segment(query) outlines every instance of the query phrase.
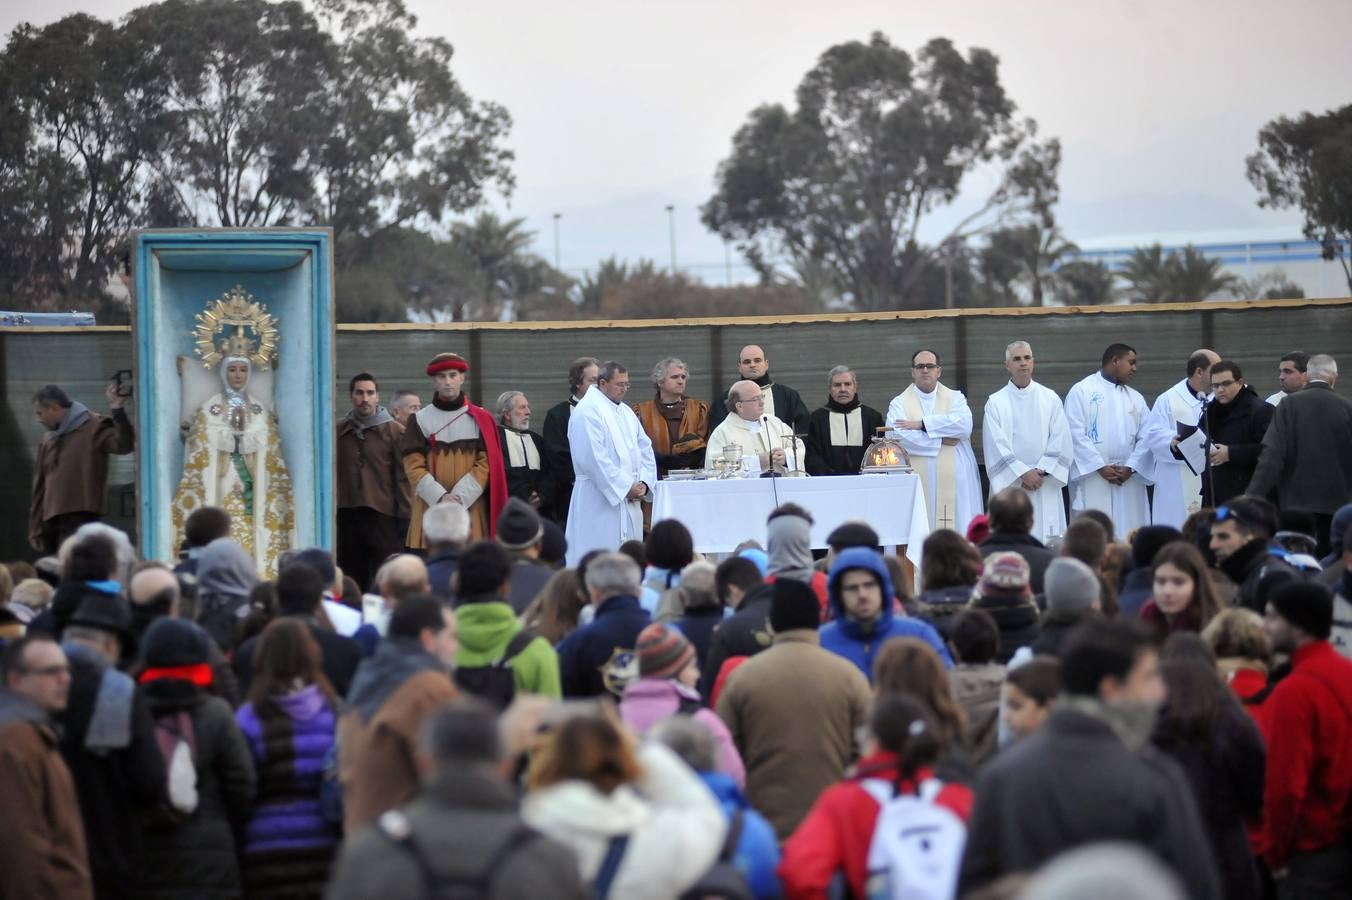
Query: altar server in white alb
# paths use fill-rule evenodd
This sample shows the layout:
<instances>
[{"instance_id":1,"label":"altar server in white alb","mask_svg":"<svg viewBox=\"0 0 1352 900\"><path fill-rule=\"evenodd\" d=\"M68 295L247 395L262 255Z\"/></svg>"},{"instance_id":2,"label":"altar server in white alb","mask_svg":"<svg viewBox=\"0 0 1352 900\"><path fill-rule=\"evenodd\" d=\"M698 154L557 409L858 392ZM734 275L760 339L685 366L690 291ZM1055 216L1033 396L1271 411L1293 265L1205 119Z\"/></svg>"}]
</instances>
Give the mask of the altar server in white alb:
<instances>
[{"instance_id":1,"label":"altar server in white alb","mask_svg":"<svg viewBox=\"0 0 1352 900\"><path fill-rule=\"evenodd\" d=\"M1136 372L1136 350L1124 344L1114 343L1104 351L1101 370L1087 377L1072 387L1066 396L1065 411L1074 447L1074 458L1070 473L1072 514L1087 509L1098 509L1111 517L1117 534L1126 536L1132 529L1151 523L1147 487L1153 472L1150 450L1137 439L1149 410L1141 394L1127 385Z\"/></svg>"},{"instance_id":2,"label":"altar server in white alb","mask_svg":"<svg viewBox=\"0 0 1352 900\"><path fill-rule=\"evenodd\" d=\"M1141 438L1153 455L1154 475L1154 490L1152 504L1152 524L1180 528L1188 516L1202 507L1202 472L1194 473L1178 450L1180 425L1190 429L1202 423L1203 399L1210 391L1210 367L1221 359L1213 350L1201 349L1192 353L1187 362L1186 377L1158 397L1146 419Z\"/></svg>"},{"instance_id":3,"label":"altar server in white alb","mask_svg":"<svg viewBox=\"0 0 1352 900\"><path fill-rule=\"evenodd\" d=\"M1066 521L1062 490L1069 482L1069 473L1074 451L1061 399L1055 392L1033 381L1034 359L1032 348L1027 342L1017 341L1006 346L1004 365L1010 376L1009 382L986 401L983 420L983 448L991 496L1012 485L1022 487L1028 494L1035 515L1032 535L1045 544L1050 538L1065 533Z\"/></svg>"},{"instance_id":4,"label":"altar server in white alb","mask_svg":"<svg viewBox=\"0 0 1352 900\"><path fill-rule=\"evenodd\" d=\"M613 360L600 365L597 382L585 392L570 416L567 431L576 479L569 506L566 526L568 567L576 566L583 556L592 549L614 551L626 540L643 538L642 502L650 502L657 475L651 442L631 408L623 402L630 386L629 371Z\"/></svg>"},{"instance_id":5,"label":"altar server in white alb","mask_svg":"<svg viewBox=\"0 0 1352 900\"><path fill-rule=\"evenodd\" d=\"M797 438L791 425L764 411L764 395L768 392L754 381L744 380L732 384L725 404L729 414L714 430L708 441L705 458L706 466L722 455L726 446L735 444L742 448L743 474L753 475L779 466L788 471L800 471L805 457L803 441Z\"/></svg>"},{"instance_id":6,"label":"altar server in white alb","mask_svg":"<svg viewBox=\"0 0 1352 900\"><path fill-rule=\"evenodd\" d=\"M911 367L913 384L890 402L886 418L892 430L887 434L899 440L907 451L923 487L931 528L949 528L964 534L972 518L983 512L979 476L970 438L973 427L973 416L964 394L940 383L942 372L937 352L924 348L913 354Z\"/></svg>"}]
</instances>

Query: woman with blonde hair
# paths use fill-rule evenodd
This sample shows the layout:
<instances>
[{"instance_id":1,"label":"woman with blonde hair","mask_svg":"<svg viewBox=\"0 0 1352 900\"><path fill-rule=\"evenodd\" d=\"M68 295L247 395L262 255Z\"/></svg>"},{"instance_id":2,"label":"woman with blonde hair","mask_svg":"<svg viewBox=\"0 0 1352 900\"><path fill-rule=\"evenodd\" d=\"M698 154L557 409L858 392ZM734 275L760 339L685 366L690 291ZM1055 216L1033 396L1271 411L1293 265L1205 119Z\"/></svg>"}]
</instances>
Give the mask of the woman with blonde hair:
<instances>
[{"instance_id":1,"label":"woman with blonde hair","mask_svg":"<svg viewBox=\"0 0 1352 900\"><path fill-rule=\"evenodd\" d=\"M536 597L522 613L521 618L524 628L547 640L555 648L564 638L578 627L580 613L588 601L577 569L567 568L555 572L546 582Z\"/></svg>"},{"instance_id":2,"label":"woman with blonde hair","mask_svg":"<svg viewBox=\"0 0 1352 900\"><path fill-rule=\"evenodd\" d=\"M528 825L569 847L575 854L583 881L594 885L597 898L676 898L712 865L723 846L728 823L709 789L669 748L652 741L635 749L635 738L616 721L612 707L571 714L553 729L534 758L528 777L529 790L521 812Z\"/></svg>"}]
</instances>

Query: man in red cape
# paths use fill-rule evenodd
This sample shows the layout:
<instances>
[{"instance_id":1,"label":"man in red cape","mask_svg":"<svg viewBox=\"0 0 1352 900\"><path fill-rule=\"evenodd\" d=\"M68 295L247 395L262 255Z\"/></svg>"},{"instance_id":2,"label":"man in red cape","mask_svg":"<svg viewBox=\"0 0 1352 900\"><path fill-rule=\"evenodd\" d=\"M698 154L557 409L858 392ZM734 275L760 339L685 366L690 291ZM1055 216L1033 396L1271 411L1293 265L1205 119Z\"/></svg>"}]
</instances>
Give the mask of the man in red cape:
<instances>
[{"instance_id":1,"label":"man in red cape","mask_svg":"<svg viewBox=\"0 0 1352 900\"><path fill-rule=\"evenodd\" d=\"M496 424L489 412L468 402L463 390L469 364L455 353L437 353L425 370L434 382L433 402L407 418L402 444L403 465L414 494L407 546L424 550L427 545L422 529L422 516L435 503L460 503L470 515L470 540L490 538L508 493L501 447L496 434Z\"/></svg>"}]
</instances>

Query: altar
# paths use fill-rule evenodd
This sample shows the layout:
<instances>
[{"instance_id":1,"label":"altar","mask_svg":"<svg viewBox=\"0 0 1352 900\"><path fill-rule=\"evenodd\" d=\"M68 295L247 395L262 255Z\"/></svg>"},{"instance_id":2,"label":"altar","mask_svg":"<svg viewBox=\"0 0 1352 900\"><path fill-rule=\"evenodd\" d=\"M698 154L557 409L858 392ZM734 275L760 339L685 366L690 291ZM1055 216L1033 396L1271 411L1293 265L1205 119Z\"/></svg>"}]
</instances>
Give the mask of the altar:
<instances>
[{"instance_id":1,"label":"altar","mask_svg":"<svg viewBox=\"0 0 1352 900\"><path fill-rule=\"evenodd\" d=\"M838 526L850 520L864 520L875 529L883 546L906 545L906 557L919 568L922 544L929 533L927 508L918 476L911 472L820 477L755 478L659 481L655 488L652 521L677 518L691 531L697 553L729 552L742 542L751 538L766 544L766 517L778 506L793 501L812 513L811 539L813 548L827 548L826 537Z\"/></svg>"}]
</instances>

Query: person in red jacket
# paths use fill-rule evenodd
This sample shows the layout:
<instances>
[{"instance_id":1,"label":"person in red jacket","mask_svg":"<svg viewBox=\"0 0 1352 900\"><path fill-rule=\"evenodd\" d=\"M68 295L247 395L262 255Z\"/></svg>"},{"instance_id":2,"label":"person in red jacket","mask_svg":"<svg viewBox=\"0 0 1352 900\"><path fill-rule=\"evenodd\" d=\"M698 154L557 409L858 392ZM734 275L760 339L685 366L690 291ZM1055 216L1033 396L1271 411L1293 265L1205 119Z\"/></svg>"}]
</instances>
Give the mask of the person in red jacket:
<instances>
[{"instance_id":1,"label":"person in red jacket","mask_svg":"<svg viewBox=\"0 0 1352 900\"><path fill-rule=\"evenodd\" d=\"M1333 599L1327 588L1315 582L1292 582L1277 589L1269 598L1264 622L1275 651L1291 653L1292 671L1274 689L1261 709L1269 744L1264 799L1266 838L1265 860L1278 883L1280 897L1352 898L1352 852L1345 841L1352 812L1352 676L1352 664L1335 651L1327 640L1332 627Z\"/></svg>"},{"instance_id":2,"label":"person in red jacket","mask_svg":"<svg viewBox=\"0 0 1352 900\"><path fill-rule=\"evenodd\" d=\"M915 792L918 785L933 777L933 764L944 749L929 714L919 702L905 695L891 695L878 698L870 721L871 744L850 777L826 789L785 844L778 872L788 900L828 898L833 881L842 874L852 897L867 897L868 856L880 805L860 782L866 779L890 780L899 791ZM945 783L933 802L949 809L966 824L971 812L972 792L968 785Z\"/></svg>"}]
</instances>

